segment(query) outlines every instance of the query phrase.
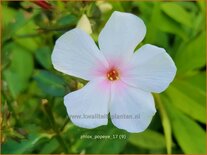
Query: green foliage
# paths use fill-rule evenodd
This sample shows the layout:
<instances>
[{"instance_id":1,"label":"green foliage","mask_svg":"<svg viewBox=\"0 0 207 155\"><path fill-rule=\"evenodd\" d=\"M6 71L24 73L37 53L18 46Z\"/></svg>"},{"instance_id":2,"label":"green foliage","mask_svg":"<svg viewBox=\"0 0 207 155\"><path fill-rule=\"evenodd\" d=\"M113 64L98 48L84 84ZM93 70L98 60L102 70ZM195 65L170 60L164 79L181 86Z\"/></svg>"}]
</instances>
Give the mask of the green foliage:
<instances>
[{"instance_id":1,"label":"green foliage","mask_svg":"<svg viewBox=\"0 0 207 155\"><path fill-rule=\"evenodd\" d=\"M1 141L3 154L33 154L88 153L94 154L111 153L117 154L121 153L128 154L151 153L155 154L165 153L206 154L206 86L206 12L206 2L202 0L194 2L142 2L138 1L130 2L114 2L110 1L90 2L74 2L48 1L53 7L52 11L43 9L31 2L26 1L14 2L2 2L2 71L2 113L0 116L0 122L2 126L2 137ZM111 14L114 10L126 12L130 12L142 18L147 26L147 33L145 39L137 48L146 43L154 44L164 48L170 54L177 66L177 72L176 77L167 90L160 94L153 94L156 102L157 112L151 124L147 130L141 133L132 134L114 127L111 122L106 126L102 126L95 129L85 129L74 126L68 118L66 110L63 103L63 97L71 91L75 91L84 85L86 81L60 73L54 70L51 61L51 55L56 39L65 32L77 26L79 20L84 13L90 21L90 26L92 29L92 37L97 42L99 33L107 21ZM94 137L92 138L83 138L84 135ZM111 138L99 138L107 135Z\"/></svg>"},{"instance_id":2,"label":"green foliage","mask_svg":"<svg viewBox=\"0 0 207 155\"><path fill-rule=\"evenodd\" d=\"M170 154L172 153L172 132L171 125L169 117L169 115L166 110L162 103L161 104L160 96L158 95L154 95L155 100L157 104L157 106L158 108L162 119L161 119L164 132L166 145L167 153Z\"/></svg>"},{"instance_id":3,"label":"green foliage","mask_svg":"<svg viewBox=\"0 0 207 155\"><path fill-rule=\"evenodd\" d=\"M53 152L58 148L60 144L58 142L54 137L53 139L49 141L49 142L45 144L41 150L40 154L49 154Z\"/></svg>"},{"instance_id":4,"label":"green foliage","mask_svg":"<svg viewBox=\"0 0 207 155\"><path fill-rule=\"evenodd\" d=\"M42 65L45 69L49 69L48 70L52 68L52 65L50 56L51 50L47 47L41 47L43 48L38 48L36 52L35 53L35 57L41 66Z\"/></svg>"},{"instance_id":5,"label":"green foliage","mask_svg":"<svg viewBox=\"0 0 207 155\"><path fill-rule=\"evenodd\" d=\"M205 96L205 92L200 91L196 88L198 87L192 87L192 85L191 84L186 82L187 81L175 80L174 85L170 86L167 92L169 95L169 96L173 102L174 105L179 109L185 113L189 115L193 118L204 123L206 122L206 114L205 105L206 101ZM176 95L176 97L173 96ZM196 95L195 93L196 91Z\"/></svg>"},{"instance_id":6,"label":"green foliage","mask_svg":"<svg viewBox=\"0 0 207 155\"><path fill-rule=\"evenodd\" d=\"M13 140L8 139L8 143L4 144L3 147L3 152L1 153L8 154L20 154L27 153L29 150L29 152L33 149L34 149L38 142L44 138L48 138L49 140L50 135L42 134L34 135L36 134L30 134L28 138L21 141L22 142L17 142Z\"/></svg>"},{"instance_id":7,"label":"green foliage","mask_svg":"<svg viewBox=\"0 0 207 155\"><path fill-rule=\"evenodd\" d=\"M205 66L206 62L205 56L206 38L205 31L203 31L203 32L199 34L194 38L192 38L181 46L178 50L176 54L175 61L176 64L178 68L178 72L185 72L191 70L198 69L204 66ZM185 61L185 63L182 62ZM191 58L193 57L194 59Z\"/></svg>"},{"instance_id":8,"label":"green foliage","mask_svg":"<svg viewBox=\"0 0 207 155\"><path fill-rule=\"evenodd\" d=\"M176 21L186 26L191 27L193 26L192 23L191 15L184 9L186 8L184 8L178 4L171 2L167 2L169 3L163 3L161 6L162 10L169 16Z\"/></svg>"},{"instance_id":9,"label":"green foliage","mask_svg":"<svg viewBox=\"0 0 207 155\"><path fill-rule=\"evenodd\" d=\"M34 67L33 59L31 54L28 52L24 50L19 46L15 44L11 43L12 44L7 44L7 46L5 46L4 50L10 53L10 57L8 61L9 61L8 68L5 69L3 74L10 90L13 97L17 97L28 85L28 81L32 74ZM26 66L28 67L25 67Z\"/></svg>"},{"instance_id":10,"label":"green foliage","mask_svg":"<svg viewBox=\"0 0 207 155\"><path fill-rule=\"evenodd\" d=\"M56 75L50 72L43 70L39 70L34 73L34 78L37 82L38 86L46 93L53 96L63 96L65 94L66 90L64 86L65 84L64 80Z\"/></svg>"},{"instance_id":11,"label":"green foliage","mask_svg":"<svg viewBox=\"0 0 207 155\"><path fill-rule=\"evenodd\" d=\"M75 25L73 24L77 22L77 17L74 16L70 14L65 16L64 16L59 19L58 18L57 24L62 26L63 24L63 26L68 25Z\"/></svg>"},{"instance_id":12,"label":"green foliage","mask_svg":"<svg viewBox=\"0 0 207 155\"><path fill-rule=\"evenodd\" d=\"M164 97L163 96L163 101L170 116L173 132L178 142L178 143L182 148L185 153L189 153L196 154L196 153L201 154L205 154L206 150L205 145L206 147L206 142L204 138L202 137L205 137L205 131L195 122L190 118L186 116L175 108L174 106L170 105L170 101L165 101L168 100Z\"/></svg>"},{"instance_id":13,"label":"green foliage","mask_svg":"<svg viewBox=\"0 0 207 155\"><path fill-rule=\"evenodd\" d=\"M164 148L166 147L164 137L163 135L152 130L148 130L141 133L133 134L131 134L129 138L129 142L140 147L150 149L159 149Z\"/></svg>"}]
</instances>

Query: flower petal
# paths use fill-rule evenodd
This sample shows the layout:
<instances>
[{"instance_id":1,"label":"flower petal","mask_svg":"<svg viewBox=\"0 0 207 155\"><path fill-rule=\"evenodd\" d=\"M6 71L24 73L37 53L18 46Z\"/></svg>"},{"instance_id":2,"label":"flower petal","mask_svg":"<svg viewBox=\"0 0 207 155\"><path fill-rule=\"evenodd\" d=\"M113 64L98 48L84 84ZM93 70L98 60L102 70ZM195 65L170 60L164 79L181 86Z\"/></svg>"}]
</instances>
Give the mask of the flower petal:
<instances>
[{"instance_id":1,"label":"flower petal","mask_svg":"<svg viewBox=\"0 0 207 155\"><path fill-rule=\"evenodd\" d=\"M117 127L121 129L127 130L129 132L141 132L145 130L147 128L151 121L156 111L153 98L151 94L147 92L145 92L141 90L130 86L122 82L121 84L113 84L111 87L111 99L110 110L110 114L112 121L113 124Z\"/></svg>"},{"instance_id":2,"label":"flower petal","mask_svg":"<svg viewBox=\"0 0 207 155\"><path fill-rule=\"evenodd\" d=\"M120 59L120 57L123 58L128 58L132 55L135 48L143 39L146 33L146 28L144 22L138 17L132 14L128 13L124 13L116 11L111 15L111 16L105 26L102 30L98 38L100 50L102 51L107 59L111 61L111 59L115 57Z\"/></svg>"},{"instance_id":3,"label":"flower petal","mask_svg":"<svg viewBox=\"0 0 207 155\"><path fill-rule=\"evenodd\" d=\"M122 80L128 84L144 90L146 91L159 93L165 90L168 86L173 80L175 76L176 72L176 67L172 59L171 58L163 48L160 48L156 46L148 44L147 44L138 49L138 52L135 52L134 55L127 68L125 68L125 73L122 77Z\"/></svg>"},{"instance_id":4,"label":"flower petal","mask_svg":"<svg viewBox=\"0 0 207 155\"><path fill-rule=\"evenodd\" d=\"M83 31L80 29L76 28L74 29L69 31L62 35L56 42L52 55L52 62L54 66L54 68L64 73L74 76L82 78L86 80L90 80L94 78L93 72L99 68L109 65L103 55L99 50L94 42L89 35L88 35Z\"/></svg>"},{"instance_id":5,"label":"flower petal","mask_svg":"<svg viewBox=\"0 0 207 155\"><path fill-rule=\"evenodd\" d=\"M81 89L68 94L64 98L64 103L67 109L67 112L72 122L76 125L80 127L87 128L94 128L102 125L106 125L108 121L108 111L109 113L108 107L110 95L110 85L108 85L103 79L99 79L97 80L91 81L85 86Z\"/></svg>"}]
</instances>

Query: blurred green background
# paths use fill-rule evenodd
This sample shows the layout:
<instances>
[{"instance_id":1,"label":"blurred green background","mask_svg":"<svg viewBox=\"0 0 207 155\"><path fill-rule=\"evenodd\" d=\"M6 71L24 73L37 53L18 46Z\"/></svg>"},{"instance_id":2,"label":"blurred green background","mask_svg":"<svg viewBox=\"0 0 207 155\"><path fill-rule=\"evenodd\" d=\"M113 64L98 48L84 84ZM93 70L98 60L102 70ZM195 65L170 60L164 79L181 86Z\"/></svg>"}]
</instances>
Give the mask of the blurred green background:
<instances>
[{"instance_id":1,"label":"blurred green background","mask_svg":"<svg viewBox=\"0 0 207 155\"><path fill-rule=\"evenodd\" d=\"M1 127L1 137L2 153L90 153L123 153L127 154L134 153L175 153L198 154L206 154L206 59L206 18L205 1L201 0L197 2L105 2L101 1L97 2L73 2L51 1L49 3L39 3L19 1L20 2L2 2L2 38L1 67L2 71L1 110L1 115L0 119ZM80 88L87 82L82 80L68 75L64 75L53 68L51 62L51 54L55 41L60 35L69 30L78 26L92 31L91 35L97 44L98 35L111 14L115 10L125 12L130 12L142 18L147 26L147 34L141 45L148 43L164 47L174 60L178 69L176 77L174 81L166 91L160 94L154 94L156 104L157 112L147 130L141 133L134 134L128 133L113 126L111 122L106 126L104 126L91 130L85 129L74 126L68 118L63 102L63 96L70 92ZM80 137L84 135L94 136L97 135L110 135L111 139L84 139ZM83 15L88 16L83 21Z\"/></svg>"}]
</instances>

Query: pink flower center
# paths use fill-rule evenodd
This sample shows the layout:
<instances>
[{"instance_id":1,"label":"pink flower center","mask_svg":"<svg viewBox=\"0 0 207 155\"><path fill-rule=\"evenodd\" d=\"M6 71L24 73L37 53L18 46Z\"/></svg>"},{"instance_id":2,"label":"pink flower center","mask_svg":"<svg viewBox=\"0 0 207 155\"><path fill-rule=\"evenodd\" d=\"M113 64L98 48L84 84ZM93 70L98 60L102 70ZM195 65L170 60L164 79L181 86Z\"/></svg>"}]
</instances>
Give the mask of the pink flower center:
<instances>
[{"instance_id":1,"label":"pink flower center","mask_svg":"<svg viewBox=\"0 0 207 155\"><path fill-rule=\"evenodd\" d=\"M119 80L119 72L117 71L118 70L113 68L111 69L107 72L107 76L108 80L112 81Z\"/></svg>"}]
</instances>

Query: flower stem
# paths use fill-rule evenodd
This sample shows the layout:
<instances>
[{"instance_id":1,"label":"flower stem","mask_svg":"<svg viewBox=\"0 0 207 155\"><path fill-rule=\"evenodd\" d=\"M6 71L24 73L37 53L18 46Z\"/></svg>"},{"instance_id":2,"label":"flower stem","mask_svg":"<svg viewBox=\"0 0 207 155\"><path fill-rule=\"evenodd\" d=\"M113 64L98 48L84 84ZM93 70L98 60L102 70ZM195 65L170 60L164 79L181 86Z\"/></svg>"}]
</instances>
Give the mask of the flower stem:
<instances>
[{"instance_id":1,"label":"flower stem","mask_svg":"<svg viewBox=\"0 0 207 155\"><path fill-rule=\"evenodd\" d=\"M2 91L2 95L5 97L7 106L8 106L9 110L10 112L11 110L11 113L15 121L16 125L17 126L21 126L21 122L20 122L16 113L13 107L12 103L14 102L12 98L9 93L8 93L4 91Z\"/></svg>"},{"instance_id":2,"label":"flower stem","mask_svg":"<svg viewBox=\"0 0 207 155\"><path fill-rule=\"evenodd\" d=\"M59 142L62 147L64 152L67 153L68 153L68 150L66 145L62 137L61 136L60 132L57 126L56 125L54 117L52 113L50 105L48 104L48 100L44 99L43 98L42 103L44 111L47 116L53 130L56 134L56 138L58 142Z\"/></svg>"}]
</instances>

